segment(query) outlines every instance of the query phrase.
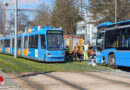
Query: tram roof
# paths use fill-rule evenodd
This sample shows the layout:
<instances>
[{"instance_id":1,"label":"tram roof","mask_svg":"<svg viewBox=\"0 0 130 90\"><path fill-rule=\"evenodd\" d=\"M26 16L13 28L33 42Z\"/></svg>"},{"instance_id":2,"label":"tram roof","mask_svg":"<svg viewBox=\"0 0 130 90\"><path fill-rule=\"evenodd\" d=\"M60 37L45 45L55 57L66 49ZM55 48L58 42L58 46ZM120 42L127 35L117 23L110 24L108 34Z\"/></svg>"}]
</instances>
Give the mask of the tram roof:
<instances>
[{"instance_id":1,"label":"tram roof","mask_svg":"<svg viewBox=\"0 0 130 90\"><path fill-rule=\"evenodd\" d=\"M25 31L25 32L20 33L19 32L18 37L24 36L23 35L27 36L32 35L34 35L38 33L42 33L43 34L47 32L47 30L57 30L62 31L62 28L53 28L50 26L35 26L37 27L27 28ZM0 40L14 38L15 36L14 32L13 34L8 34L4 35L1 39L0 37Z\"/></svg>"}]
</instances>

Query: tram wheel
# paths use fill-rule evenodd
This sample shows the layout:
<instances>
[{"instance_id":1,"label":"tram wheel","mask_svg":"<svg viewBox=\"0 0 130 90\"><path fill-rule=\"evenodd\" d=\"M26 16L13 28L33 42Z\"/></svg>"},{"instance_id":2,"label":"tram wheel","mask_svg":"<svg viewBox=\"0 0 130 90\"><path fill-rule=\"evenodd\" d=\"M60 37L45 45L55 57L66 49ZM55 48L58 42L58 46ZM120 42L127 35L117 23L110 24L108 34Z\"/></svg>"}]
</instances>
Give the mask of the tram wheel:
<instances>
[{"instance_id":1,"label":"tram wheel","mask_svg":"<svg viewBox=\"0 0 130 90\"><path fill-rule=\"evenodd\" d=\"M112 55L109 55L108 66L115 69L116 67L115 59L115 55L114 54L110 54Z\"/></svg>"}]
</instances>

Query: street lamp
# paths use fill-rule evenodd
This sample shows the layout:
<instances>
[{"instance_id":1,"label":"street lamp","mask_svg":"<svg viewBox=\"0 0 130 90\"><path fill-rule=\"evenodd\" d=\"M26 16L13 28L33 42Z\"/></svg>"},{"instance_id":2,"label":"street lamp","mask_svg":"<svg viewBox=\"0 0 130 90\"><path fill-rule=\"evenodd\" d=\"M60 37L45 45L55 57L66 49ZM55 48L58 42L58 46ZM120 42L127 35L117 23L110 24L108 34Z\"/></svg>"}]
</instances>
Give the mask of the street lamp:
<instances>
[{"instance_id":1,"label":"street lamp","mask_svg":"<svg viewBox=\"0 0 130 90\"><path fill-rule=\"evenodd\" d=\"M18 0L16 0L16 1L15 5L16 3L15 11L15 40L14 53L14 58L17 58L17 31L18 25L17 21L18 17L17 15L18 7Z\"/></svg>"}]
</instances>

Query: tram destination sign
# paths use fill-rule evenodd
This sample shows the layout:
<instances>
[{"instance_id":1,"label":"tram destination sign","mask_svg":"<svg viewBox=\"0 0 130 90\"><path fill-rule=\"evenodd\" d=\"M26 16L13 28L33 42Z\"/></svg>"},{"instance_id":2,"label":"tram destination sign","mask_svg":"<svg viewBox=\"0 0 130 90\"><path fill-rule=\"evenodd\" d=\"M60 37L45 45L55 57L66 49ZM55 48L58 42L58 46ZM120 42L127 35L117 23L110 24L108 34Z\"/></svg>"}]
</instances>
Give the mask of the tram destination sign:
<instances>
[{"instance_id":1,"label":"tram destination sign","mask_svg":"<svg viewBox=\"0 0 130 90\"><path fill-rule=\"evenodd\" d=\"M47 34L62 34L62 31L58 31L54 30L55 31L49 30L51 31L47 31Z\"/></svg>"}]
</instances>

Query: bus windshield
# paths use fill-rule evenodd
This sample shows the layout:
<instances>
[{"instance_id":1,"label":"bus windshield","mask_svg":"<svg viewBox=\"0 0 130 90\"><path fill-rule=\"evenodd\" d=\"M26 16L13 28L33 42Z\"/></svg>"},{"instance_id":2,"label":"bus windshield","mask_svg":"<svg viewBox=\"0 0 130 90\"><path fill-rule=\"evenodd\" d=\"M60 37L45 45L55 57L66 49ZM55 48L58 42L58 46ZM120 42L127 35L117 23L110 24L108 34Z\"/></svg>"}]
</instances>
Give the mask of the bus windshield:
<instances>
[{"instance_id":1,"label":"bus windshield","mask_svg":"<svg viewBox=\"0 0 130 90\"><path fill-rule=\"evenodd\" d=\"M97 43L98 45L103 43L104 39L104 32L99 32L101 33L98 33L97 39Z\"/></svg>"},{"instance_id":2,"label":"bus windshield","mask_svg":"<svg viewBox=\"0 0 130 90\"><path fill-rule=\"evenodd\" d=\"M63 35L62 33L61 33L48 33L47 36L47 49L50 50L63 50L64 49L63 40L64 42Z\"/></svg>"},{"instance_id":3,"label":"bus windshield","mask_svg":"<svg viewBox=\"0 0 130 90\"><path fill-rule=\"evenodd\" d=\"M97 50L102 50L104 46L104 34L106 33L102 32L98 32L97 35Z\"/></svg>"}]
</instances>

